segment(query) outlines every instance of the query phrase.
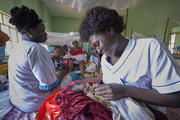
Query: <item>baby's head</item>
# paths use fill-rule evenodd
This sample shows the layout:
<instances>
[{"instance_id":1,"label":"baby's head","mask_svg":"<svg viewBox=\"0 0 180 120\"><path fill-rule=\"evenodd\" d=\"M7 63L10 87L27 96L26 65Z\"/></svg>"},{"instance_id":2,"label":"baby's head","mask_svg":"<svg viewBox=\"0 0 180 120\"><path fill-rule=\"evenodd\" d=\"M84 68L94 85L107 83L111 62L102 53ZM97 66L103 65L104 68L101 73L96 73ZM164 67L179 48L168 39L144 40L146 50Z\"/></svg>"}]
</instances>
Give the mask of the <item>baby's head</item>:
<instances>
[{"instance_id":1,"label":"baby's head","mask_svg":"<svg viewBox=\"0 0 180 120\"><path fill-rule=\"evenodd\" d=\"M72 86L71 87L71 91L72 91L85 94L89 92L90 88L90 84L87 82L82 81L77 83L76 83Z\"/></svg>"}]
</instances>

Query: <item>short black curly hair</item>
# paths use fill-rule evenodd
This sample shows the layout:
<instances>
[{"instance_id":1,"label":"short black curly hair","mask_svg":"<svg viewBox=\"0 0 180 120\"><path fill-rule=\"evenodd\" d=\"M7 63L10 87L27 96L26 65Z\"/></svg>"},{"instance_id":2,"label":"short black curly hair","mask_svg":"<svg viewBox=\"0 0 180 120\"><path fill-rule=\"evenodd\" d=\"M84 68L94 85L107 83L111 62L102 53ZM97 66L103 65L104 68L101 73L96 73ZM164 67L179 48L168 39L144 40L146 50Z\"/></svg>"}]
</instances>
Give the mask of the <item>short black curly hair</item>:
<instances>
[{"instance_id":1,"label":"short black curly hair","mask_svg":"<svg viewBox=\"0 0 180 120\"><path fill-rule=\"evenodd\" d=\"M80 27L79 31L80 35L82 41L87 42L90 36L91 35L98 32L104 32L106 28L111 27L113 28L115 32L120 33L124 30L124 28L123 17L118 14L115 10L103 7L95 7L93 8L92 8L86 12L86 15L80 26Z\"/></svg>"},{"instance_id":2,"label":"short black curly hair","mask_svg":"<svg viewBox=\"0 0 180 120\"><path fill-rule=\"evenodd\" d=\"M10 24L15 25L19 32L22 32L22 30L28 30L28 29L36 27L41 21L42 23L42 19L39 18L37 14L33 9L29 9L29 8L23 5L20 7L13 7L10 11L11 17L9 21L9 23L12 23Z\"/></svg>"}]
</instances>

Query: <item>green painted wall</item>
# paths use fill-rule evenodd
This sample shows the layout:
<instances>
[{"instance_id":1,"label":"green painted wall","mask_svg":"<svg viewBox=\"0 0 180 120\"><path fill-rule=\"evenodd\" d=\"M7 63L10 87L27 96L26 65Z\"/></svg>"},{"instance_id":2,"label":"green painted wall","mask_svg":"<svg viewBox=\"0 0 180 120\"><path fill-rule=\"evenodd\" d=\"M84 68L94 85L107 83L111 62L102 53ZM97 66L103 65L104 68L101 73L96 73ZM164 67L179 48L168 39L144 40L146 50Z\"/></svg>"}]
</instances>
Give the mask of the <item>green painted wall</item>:
<instances>
[{"instance_id":1,"label":"green painted wall","mask_svg":"<svg viewBox=\"0 0 180 120\"><path fill-rule=\"evenodd\" d=\"M136 8L133 8L129 9L129 15L127 31L129 37L130 36L130 32L132 27L134 31L138 33L142 33L146 35L148 37L153 37L154 35L158 38L163 38L163 37L165 30L166 22L168 17L170 18L169 22L169 26L174 26L175 24L174 20L180 21L180 15L178 11L180 11L180 6L179 8L180 2L180 0L143 0L143 3L139 4ZM168 38L167 35L166 38Z\"/></svg>"},{"instance_id":2,"label":"green painted wall","mask_svg":"<svg viewBox=\"0 0 180 120\"><path fill-rule=\"evenodd\" d=\"M4 11L4 12L9 14L9 10L14 6L14 0L1 0L0 3L0 10Z\"/></svg>"},{"instance_id":3,"label":"green painted wall","mask_svg":"<svg viewBox=\"0 0 180 120\"><path fill-rule=\"evenodd\" d=\"M23 4L29 7L29 8L33 8L37 13L37 14L41 16L41 13L39 5L39 0L20 0L22 1L22 5Z\"/></svg>"},{"instance_id":4,"label":"green painted wall","mask_svg":"<svg viewBox=\"0 0 180 120\"><path fill-rule=\"evenodd\" d=\"M172 32L180 32L180 26L176 26L172 28Z\"/></svg>"},{"instance_id":5,"label":"green painted wall","mask_svg":"<svg viewBox=\"0 0 180 120\"><path fill-rule=\"evenodd\" d=\"M45 5L44 3L39 0L1 0L0 6L0 10L1 10L9 14L10 14L10 10L15 6L19 6L24 5L28 7L33 8L37 13L45 22L46 29L47 31L51 31L51 15L49 11Z\"/></svg>"},{"instance_id":6,"label":"green painted wall","mask_svg":"<svg viewBox=\"0 0 180 120\"><path fill-rule=\"evenodd\" d=\"M64 17L57 17L53 16L51 20L52 20L52 25L51 23L52 31L53 32L63 32L61 33L71 32L78 31L80 23L81 23L81 19L74 18Z\"/></svg>"},{"instance_id":7,"label":"green painted wall","mask_svg":"<svg viewBox=\"0 0 180 120\"><path fill-rule=\"evenodd\" d=\"M52 30L51 25L51 21L52 17L51 14L46 6L46 4L45 6L43 2L40 2L39 5L41 15L44 21L46 26L46 30L49 32L53 31Z\"/></svg>"}]
</instances>

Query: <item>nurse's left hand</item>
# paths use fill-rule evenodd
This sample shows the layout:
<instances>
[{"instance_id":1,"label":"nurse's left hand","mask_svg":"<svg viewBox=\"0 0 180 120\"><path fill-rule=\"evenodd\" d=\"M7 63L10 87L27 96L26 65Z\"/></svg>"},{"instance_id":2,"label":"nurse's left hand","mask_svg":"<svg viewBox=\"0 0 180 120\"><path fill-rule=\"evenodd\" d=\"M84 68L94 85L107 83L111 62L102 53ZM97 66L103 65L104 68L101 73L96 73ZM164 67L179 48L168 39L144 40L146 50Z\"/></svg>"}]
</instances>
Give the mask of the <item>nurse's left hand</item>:
<instances>
[{"instance_id":1,"label":"nurse's left hand","mask_svg":"<svg viewBox=\"0 0 180 120\"><path fill-rule=\"evenodd\" d=\"M123 98L129 96L127 95L126 86L120 84L116 84L114 83L112 84L101 84L96 88L95 89L95 94L100 96L104 98L106 100L110 100L108 101L113 100L120 100L118 99Z\"/></svg>"}]
</instances>

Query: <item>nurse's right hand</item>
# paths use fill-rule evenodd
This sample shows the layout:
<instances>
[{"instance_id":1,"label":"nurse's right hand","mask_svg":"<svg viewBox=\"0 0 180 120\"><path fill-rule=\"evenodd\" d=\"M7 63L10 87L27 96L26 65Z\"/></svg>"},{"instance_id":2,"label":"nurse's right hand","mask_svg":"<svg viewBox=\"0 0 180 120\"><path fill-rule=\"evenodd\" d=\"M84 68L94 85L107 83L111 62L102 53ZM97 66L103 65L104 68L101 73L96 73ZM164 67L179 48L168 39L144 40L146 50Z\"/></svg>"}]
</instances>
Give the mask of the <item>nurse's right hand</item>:
<instances>
[{"instance_id":1,"label":"nurse's right hand","mask_svg":"<svg viewBox=\"0 0 180 120\"><path fill-rule=\"evenodd\" d=\"M103 84L97 85L99 86L95 88L95 94L101 96L106 100L119 100L121 98L128 97L128 93L126 89L127 87L123 85L119 84L112 83L114 84Z\"/></svg>"}]
</instances>

